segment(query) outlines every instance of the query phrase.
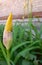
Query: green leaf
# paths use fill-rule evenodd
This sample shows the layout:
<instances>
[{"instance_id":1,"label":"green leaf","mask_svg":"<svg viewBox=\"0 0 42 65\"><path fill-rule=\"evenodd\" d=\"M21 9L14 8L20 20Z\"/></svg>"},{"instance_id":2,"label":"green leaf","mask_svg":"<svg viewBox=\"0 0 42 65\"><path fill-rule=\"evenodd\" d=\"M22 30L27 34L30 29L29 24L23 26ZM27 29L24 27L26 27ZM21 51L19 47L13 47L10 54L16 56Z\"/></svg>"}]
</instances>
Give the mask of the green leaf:
<instances>
[{"instance_id":1,"label":"green leaf","mask_svg":"<svg viewBox=\"0 0 42 65\"><path fill-rule=\"evenodd\" d=\"M35 49L40 48L38 46L29 48L28 47L23 50L17 54L17 56L15 58L14 63L18 62L17 61L21 56L21 54L25 54L25 53Z\"/></svg>"},{"instance_id":2,"label":"green leaf","mask_svg":"<svg viewBox=\"0 0 42 65\"><path fill-rule=\"evenodd\" d=\"M7 63L8 63L8 60L6 54L4 47L0 41L0 47L2 51L4 57Z\"/></svg>"},{"instance_id":3,"label":"green leaf","mask_svg":"<svg viewBox=\"0 0 42 65\"><path fill-rule=\"evenodd\" d=\"M23 46L23 45L30 44L30 41L26 41L26 42L21 43L16 46L12 48L11 53L12 56L12 53L18 49L19 48Z\"/></svg>"},{"instance_id":4,"label":"green leaf","mask_svg":"<svg viewBox=\"0 0 42 65\"><path fill-rule=\"evenodd\" d=\"M6 61L0 61L0 65L7 65Z\"/></svg>"},{"instance_id":5,"label":"green leaf","mask_svg":"<svg viewBox=\"0 0 42 65\"><path fill-rule=\"evenodd\" d=\"M42 65L42 60L40 60L39 61Z\"/></svg>"},{"instance_id":6,"label":"green leaf","mask_svg":"<svg viewBox=\"0 0 42 65\"><path fill-rule=\"evenodd\" d=\"M31 60L31 61L36 59L37 58L36 55L34 55L28 52L24 53L26 54L22 54L20 55L26 59Z\"/></svg>"},{"instance_id":7,"label":"green leaf","mask_svg":"<svg viewBox=\"0 0 42 65\"><path fill-rule=\"evenodd\" d=\"M10 60L11 65L15 65L12 60L11 62Z\"/></svg>"},{"instance_id":8,"label":"green leaf","mask_svg":"<svg viewBox=\"0 0 42 65\"><path fill-rule=\"evenodd\" d=\"M6 55L5 50L1 42L0 43L0 47L5 58L6 60Z\"/></svg>"},{"instance_id":9,"label":"green leaf","mask_svg":"<svg viewBox=\"0 0 42 65\"><path fill-rule=\"evenodd\" d=\"M33 65L33 63L26 60L23 60L22 63L22 65Z\"/></svg>"}]
</instances>

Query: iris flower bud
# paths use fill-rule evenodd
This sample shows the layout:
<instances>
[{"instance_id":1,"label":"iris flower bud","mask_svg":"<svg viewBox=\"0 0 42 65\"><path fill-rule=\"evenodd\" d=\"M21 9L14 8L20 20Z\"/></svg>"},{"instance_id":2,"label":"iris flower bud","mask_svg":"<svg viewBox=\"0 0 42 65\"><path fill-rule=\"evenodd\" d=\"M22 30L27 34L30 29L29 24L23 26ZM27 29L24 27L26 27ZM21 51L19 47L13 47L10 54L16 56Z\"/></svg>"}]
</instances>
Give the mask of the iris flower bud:
<instances>
[{"instance_id":1,"label":"iris flower bud","mask_svg":"<svg viewBox=\"0 0 42 65\"><path fill-rule=\"evenodd\" d=\"M7 50L9 50L12 44L12 14L11 12L6 23L3 34L3 43Z\"/></svg>"}]
</instances>

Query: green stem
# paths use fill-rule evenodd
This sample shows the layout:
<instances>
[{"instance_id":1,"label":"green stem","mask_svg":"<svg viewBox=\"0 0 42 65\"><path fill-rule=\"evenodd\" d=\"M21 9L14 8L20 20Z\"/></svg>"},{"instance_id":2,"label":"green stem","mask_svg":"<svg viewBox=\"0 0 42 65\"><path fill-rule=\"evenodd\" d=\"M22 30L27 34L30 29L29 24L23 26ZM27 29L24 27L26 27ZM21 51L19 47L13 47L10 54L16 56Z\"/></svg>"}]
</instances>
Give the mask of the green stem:
<instances>
[{"instance_id":1,"label":"green stem","mask_svg":"<svg viewBox=\"0 0 42 65\"><path fill-rule=\"evenodd\" d=\"M9 54L9 51L7 51L7 56L6 54L4 48L0 40L0 47L3 53L4 58L6 59L7 65L10 65L10 61L9 60L11 59L9 58L10 56L8 57ZM9 60L8 60L9 59Z\"/></svg>"},{"instance_id":2,"label":"green stem","mask_svg":"<svg viewBox=\"0 0 42 65\"><path fill-rule=\"evenodd\" d=\"M7 50L7 62L8 60L7 64L10 65L10 57L9 50Z\"/></svg>"}]
</instances>

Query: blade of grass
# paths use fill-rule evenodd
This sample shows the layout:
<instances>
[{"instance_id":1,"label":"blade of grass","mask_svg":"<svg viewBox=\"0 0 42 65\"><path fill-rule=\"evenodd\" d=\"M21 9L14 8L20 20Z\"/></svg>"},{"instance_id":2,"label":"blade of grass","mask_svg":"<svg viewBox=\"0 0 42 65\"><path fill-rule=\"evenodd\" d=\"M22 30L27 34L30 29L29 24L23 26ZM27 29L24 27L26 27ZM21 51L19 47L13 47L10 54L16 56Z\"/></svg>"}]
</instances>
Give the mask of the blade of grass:
<instances>
[{"instance_id":1,"label":"blade of grass","mask_svg":"<svg viewBox=\"0 0 42 65\"><path fill-rule=\"evenodd\" d=\"M39 46L34 47L28 48L28 47L20 52L20 54L19 52L15 58L14 63L16 63L21 56L21 54L24 54L29 51L39 48Z\"/></svg>"},{"instance_id":2,"label":"blade of grass","mask_svg":"<svg viewBox=\"0 0 42 65\"><path fill-rule=\"evenodd\" d=\"M3 46L1 42L0 43L0 47L6 60L8 60L6 58L6 54Z\"/></svg>"},{"instance_id":3,"label":"blade of grass","mask_svg":"<svg viewBox=\"0 0 42 65\"><path fill-rule=\"evenodd\" d=\"M34 45L38 42L40 42L38 41L40 40L36 41L31 44L30 44L32 42L28 41L27 41L17 45L18 46L13 47L11 51L11 56L15 50L16 52L16 50L24 45L28 44L28 43L31 45L27 46L30 47Z\"/></svg>"},{"instance_id":4,"label":"blade of grass","mask_svg":"<svg viewBox=\"0 0 42 65\"><path fill-rule=\"evenodd\" d=\"M35 37L36 39L40 39L40 35L38 31L37 27L32 24L32 29L33 29L35 33Z\"/></svg>"},{"instance_id":5,"label":"blade of grass","mask_svg":"<svg viewBox=\"0 0 42 65\"><path fill-rule=\"evenodd\" d=\"M26 42L21 43L16 46L12 48L11 53L12 56L12 53L20 47L24 45L32 43L30 41L26 41Z\"/></svg>"},{"instance_id":6,"label":"blade of grass","mask_svg":"<svg viewBox=\"0 0 42 65\"><path fill-rule=\"evenodd\" d=\"M20 29L19 38L20 43L21 42L24 34L25 32L25 30L21 25Z\"/></svg>"},{"instance_id":7,"label":"blade of grass","mask_svg":"<svg viewBox=\"0 0 42 65\"><path fill-rule=\"evenodd\" d=\"M35 47L35 44L39 43L39 40L36 41L31 44L27 46L30 47L32 47L34 45Z\"/></svg>"},{"instance_id":8,"label":"blade of grass","mask_svg":"<svg viewBox=\"0 0 42 65\"><path fill-rule=\"evenodd\" d=\"M34 43L29 45L27 48L27 51L31 46L31 49L33 45L34 45L38 42L40 41L37 41L35 42ZM21 52L16 55L18 56L18 54L20 54L22 52L22 54L25 50L23 52L21 50ZM37 47L34 46L35 49L37 49L35 48L40 46L35 46ZM19 57L17 58L20 58L20 55Z\"/></svg>"},{"instance_id":9,"label":"blade of grass","mask_svg":"<svg viewBox=\"0 0 42 65\"><path fill-rule=\"evenodd\" d=\"M29 18L29 20L28 24L30 33L29 32L30 35L31 44L33 40L32 39L32 18Z\"/></svg>"},{"instance_id":10,"label":"blade of grass","mask_svg":"<svg viewBox=\"0 0 42 65\"><path fill-rule=\"evenodd\" d=\"M0 47L2 51L4 57L8 65L8 61L7 56L5 52L4 48L1 42L0 43Z\"/></svg>"},{"instance_id":11,"label":"blade of grass","mask_svg":"<svg viewBox=\"0 0 42 65\"><path fill-rule=\"evenodd\" d=\"M5 50L1 42L0 41L0 46L4 57L8 65L9 65L7 55L6 56Z\"/></svg>"}]
</instances>

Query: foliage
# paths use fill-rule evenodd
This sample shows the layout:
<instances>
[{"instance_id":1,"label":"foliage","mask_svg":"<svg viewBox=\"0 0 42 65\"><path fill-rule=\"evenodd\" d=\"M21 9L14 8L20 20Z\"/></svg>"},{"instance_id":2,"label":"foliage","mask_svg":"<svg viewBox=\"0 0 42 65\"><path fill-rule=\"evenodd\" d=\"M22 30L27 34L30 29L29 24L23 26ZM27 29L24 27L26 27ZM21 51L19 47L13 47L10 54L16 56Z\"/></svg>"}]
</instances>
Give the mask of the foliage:
<instances>
[{"instance_id":1,"label":"foliage","mask_svg":"<svg viewBox=\"0 0 42 65\"><path fill-rule=\"evenodd\" d=\"M28 23L23 25L20 23L20 24L17 24L18 22L15 23L15 25L13 26L13 42L11 47L10 50L8 52L9 54L7 58L7 51L6 48L4 47L4 45L3 45L3 30L4 30L4 25L0 25L0 65L7 65L8 60L10 62L10 65L42 65L42 24L40 25L40 29L38 30L37 27L32 23L32 19L29 20ZM8 57L11 59L8 59ZM10 61L9 60L10 60Z\"/></svg>"}]
</instances>

